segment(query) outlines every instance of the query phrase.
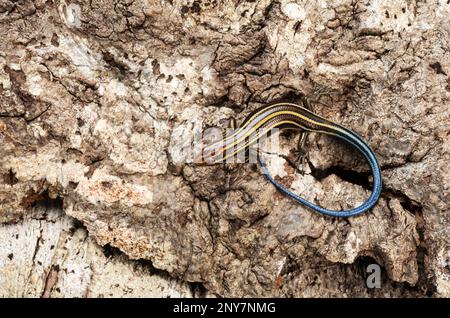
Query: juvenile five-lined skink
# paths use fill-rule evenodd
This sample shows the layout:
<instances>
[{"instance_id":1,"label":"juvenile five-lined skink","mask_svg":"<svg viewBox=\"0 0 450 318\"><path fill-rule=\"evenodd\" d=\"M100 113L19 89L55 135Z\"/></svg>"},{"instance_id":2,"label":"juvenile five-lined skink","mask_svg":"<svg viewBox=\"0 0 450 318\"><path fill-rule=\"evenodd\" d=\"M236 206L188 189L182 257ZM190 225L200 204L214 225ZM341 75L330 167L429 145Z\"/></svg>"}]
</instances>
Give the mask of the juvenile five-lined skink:
<instances>
[{"instance_id":1,"label":"juvenile five-lined skink","mask_svg":"<svg viewBox=\"0 0 450 318\"><path fill-rule=\"evenodd\" d=\"M277 188L282 192L300 203L305 205L315 211L326 215L338 217L348 217L357 215L362 213L373 207L380 197L382 186L382 181L380 167L373 151L360 136L350 130L343 127L317 115L305 107L296 104L288 103L276 103L257 109L246 118L238 129L233 134L218 142L210 145L204 148L204 153L208 153L210 164L226 162L231 157L243 152L247 152L252 145L257 142L260 137L264 136L274 128L283 129L294 129L306 132L315 132L335 136L352 145L364 155L370 165L373 176L373 189L371 194L365 203L353 209L338 211L326 209L316 205L295 194L276 181L270 174L265 163L259 155L258 161L266 178Z\"/></svg>"}]
</instances>

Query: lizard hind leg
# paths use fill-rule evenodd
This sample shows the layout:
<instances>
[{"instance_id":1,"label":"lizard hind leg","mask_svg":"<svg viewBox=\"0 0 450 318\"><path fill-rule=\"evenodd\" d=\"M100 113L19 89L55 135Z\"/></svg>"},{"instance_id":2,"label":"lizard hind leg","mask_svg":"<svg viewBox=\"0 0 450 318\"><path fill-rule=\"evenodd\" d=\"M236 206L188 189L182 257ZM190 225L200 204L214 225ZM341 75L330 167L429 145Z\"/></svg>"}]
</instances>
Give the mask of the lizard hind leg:
<instances>
[{"instance_id":1,"label":"lizard hind leg","mask_svg":"<svg viewBox=\"0 0 450 318\"><path fill-rule=\"evenodd\" d=\"M305 131L301 131L301 135L299 137L297 144L297 148L295 152L297 156L294 163L299 171L304 172L306 166L308 162L308 152L306 148L306 143L308 135L308 132Z\"/></svg>"},{"instance_id":2,"label":"lizard hind leg","mask_svg":"<svg viewBox=\"0 0 450 318\"><path fill-rule=\"evenodd\" d=\"M313 90L312 92L308 97L311 101L316 102L318 102L321 97L325 95L328 96L332 95L336 95L340 93L337 89L329 88L330 87L321 86L317 85Z\"/></svg>"}]
</instances>

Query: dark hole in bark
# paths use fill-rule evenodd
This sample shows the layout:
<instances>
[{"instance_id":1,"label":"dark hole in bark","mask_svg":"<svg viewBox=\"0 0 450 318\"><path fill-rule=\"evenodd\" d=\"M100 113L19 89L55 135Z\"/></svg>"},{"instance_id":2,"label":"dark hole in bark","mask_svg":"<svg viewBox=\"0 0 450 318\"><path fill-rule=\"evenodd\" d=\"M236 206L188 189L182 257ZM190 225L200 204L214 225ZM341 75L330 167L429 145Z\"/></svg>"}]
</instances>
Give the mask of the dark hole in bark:
<instances>
[{"instance_id":1,"label":"dark hole in bark","mask_svg":"<svg viewBox=\"0 0 450 318\"><path fill-rule=\"evenodd\" d=\"M440 74L447 75L445 71L443 70L442 65L438 62L436 62L431 64L430 63L430 67L437 73L435 74Z\"/></svg>"},{"instance_id":2,"label":"dark hole in bark","mask_svg":"<svg viewBox=\"0 0 450 318\"><path fill-rule=\"evenodd\" d=\"M38 193L31 192L26 196L22 198L21 202L21 206L25 208L29 208L37 206L42 206L46 208L47 209L51 208L59 210L62 210L63 206L63 198L60 197L52 198L49 195L48 190L45 190L44 192Z\"/></svg>"},{"instance_id":3,"label":"dark hole in bark","mask_svg":"<svg viewBox=\"0 0 450 318\"><path fill-rule=\"evenodd\" d=\"M82 222L76 219L73 219L72 221L72 225L69 230L72 236L78 229L86 228Z\"/></svg>"},{"instance_id":4,"label":"dark hole in bark","mask_svg":"<svg viewBox=\"0 0 450 318\"><path fill-rule=\"evenodd\" d=\"M190 283L190 287L191 291L194 296L199 298L203 298L206 296L207 290L202 283L198 282L192 282L194 283Z\"/></svg>"},{"instance_id":5,"label":"dark hole in bark","mask_svg":"<svg viewBox=\"0 0 450 318\"><path fill-rule=\"evenodd\" d=\"M312 166L311 167L311 173L314 177L320 181L333 174L337 176L341 179L350 183L359 185L369 190L370 186L368 178L371 173L369 172L360 172L349 170L339 166L333 166L326 169L318 169Z\"/></svg>"},{"instance_id":6,"label":"dark hole in bark","mask_svg":"<svg viewBox=\"0 0 450 318\"><path fill-rule=\"evenodd\" d=\"M111 246L109 243L103 246L103 253L106 258L107 256L107 258L121 255L123 253L118 248Z\"/></svg>"},{"instance_id":7,"label":"dark hole in bark","mask_svg":"<svg viewBox=\"0 0 450 318\"><path fill-rule=\"evenodd\" d=\"M16 177L16 173L11 169L9 169L8 173L4 175L4 182L9 185L13 186L14 185L18 182L18 179Z\"/></svg>"}]
</instances>

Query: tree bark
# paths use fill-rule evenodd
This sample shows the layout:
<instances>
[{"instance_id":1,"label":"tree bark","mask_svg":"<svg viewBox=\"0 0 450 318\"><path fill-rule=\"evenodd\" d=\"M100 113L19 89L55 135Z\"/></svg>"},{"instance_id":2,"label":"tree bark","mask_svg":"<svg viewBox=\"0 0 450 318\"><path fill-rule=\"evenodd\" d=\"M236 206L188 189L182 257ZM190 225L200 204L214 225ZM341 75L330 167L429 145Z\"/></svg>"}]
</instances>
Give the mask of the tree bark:
<instances>
[{"instance_id":1,"label":"tree bark","mask_svg":"<svg viewBox=\"0 0 450 318\"><path fill-rule=\"evenodd\" d=\"M0 0L0 238L0 295L41 297L96 296L309 296L313 297L450 296L449 183L450 137L450 4L446 1L286 1L260 0L116 1ZM188 162L196 133L210 126L225 128L231 117L241 122L253 109L276 100L299 102L303 96L312 96L318 87L334 91L313 104L314 112L357 132L372 146L380 162L385 187L377 207L358 217L340 220L316 214L277 192L253 164L198 166ZM345 144L322 135L308 136L309 165L303 173L292 167L298 134L282 134L280 154L272 156L270 170L295 191L325 207L336 209L355 207L370 194L370 169L362 158ZM368 267L371 263L381 266L381 288L368 288Z\"/></svg>"}]
</instances>

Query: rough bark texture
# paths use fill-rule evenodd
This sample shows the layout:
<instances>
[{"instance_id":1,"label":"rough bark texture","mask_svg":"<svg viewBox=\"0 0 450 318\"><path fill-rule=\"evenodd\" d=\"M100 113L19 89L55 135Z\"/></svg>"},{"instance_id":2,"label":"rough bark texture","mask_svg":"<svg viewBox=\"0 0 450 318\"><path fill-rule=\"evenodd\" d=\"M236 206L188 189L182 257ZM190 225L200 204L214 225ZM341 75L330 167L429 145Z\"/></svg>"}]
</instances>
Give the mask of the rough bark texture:
<instances>
[{"instance_id":1,"label":"rough bark texture","mask_svg":"<svg viewBox=\"0 0 450 318\"><path fill-rule=\"evenodd\" d=\"M156 270L149 261L142 260L136 261L131 261L119 251L109 246L101 247L90 238L85 228L78 221L63 215L60 207L51 203L47 206L39 205L30 213L25 216L21 224L14 224L6 225L0 228L0 234L2 241L0 248L0 297L161 297L192 297L205 296L206 294L194 284L182 283L170 277L167 273Z\"/></svg>"},{"instance_id":2,"label":"rough bark texture","mask_svg":"<svg viewBox=\"0 0 450 318\"><path fill-rule=\"evenodd\" d=\"M450 3L446 1L292 1L122 0L60 1L0 0L0 220L4 223L0 228L0 295L53 296L205 295L186 282L200 283L209 293L225 296L450 296L449 248L450 72ZM359 133L373 147L383 169L384 191L378 205L369 212L351 219L336 219L318 215L278 193L253 165L235 165L200 167L186 163L190 141L195 132L209 126L225 127L230 116L240 121L253 109L274 100L298 101L302 95L310 95L317 85L338 91L314 106L314 111ZM290 165L298 134L282 135L282 156L272 156L269 169L297 192L323 206L336 209L353 207L364 200L370 191L370 173L364 160L347 146L331 138L312 134L308 139L309 167L303 175ZM366 265L375 262L384 267L382 289L366 289ZM62 202L60 213L52 206ZM169 286L159 293L157 286Z\"/></svg>"}]
</instances>

